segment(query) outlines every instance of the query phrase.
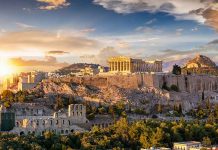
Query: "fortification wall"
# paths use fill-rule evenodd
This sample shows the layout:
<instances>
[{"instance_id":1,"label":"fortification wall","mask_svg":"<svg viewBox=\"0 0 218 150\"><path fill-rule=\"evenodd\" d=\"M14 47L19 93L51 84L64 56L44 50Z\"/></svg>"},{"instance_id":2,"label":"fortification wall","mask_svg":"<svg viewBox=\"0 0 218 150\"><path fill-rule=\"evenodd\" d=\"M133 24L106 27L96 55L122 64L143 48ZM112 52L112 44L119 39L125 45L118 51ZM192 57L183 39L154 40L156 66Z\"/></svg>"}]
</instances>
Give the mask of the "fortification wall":
<instances>
[{"instance_id":1,"label":"fortification wall","mask_svg":"<svg viewBox=\"0 0 218 150\"><path fill-rule=\"evenodd\" d=\"M107 86L116 86L122 88L138 88L139 86L139 81L140 83L139 79L140 80L138 76L134 75L125 75L127 76L121 75L117 75L119 76L108 76L107 79Z\"/></svg>"},{"instance_id":2,"label":"fortification wall","mask_svg":"<svg viewBox=\"0 0 218 150\"><path fill-rule=\"evenodd\" d=\"M170 86L175 85L179 88L180 91L192 92L207 91L218 91L218 77L214 76L204 75L183 75L161 74L149 74L143 73L141 74L121 75L99 76L74 77L63 78L55 79L48 79L57 82L67 82L72 83L72 82L80 84L95 86L100 88L104 88L112 86L116 86L122 88L130 88L134 89L145 86L149 87L162 88L162 87L165 81L168 87L172 87Z\"/></svg>"},{"instance_id":3,"label":"fortification wall","mask_svg":"<svg viewBox=\"0 0 218 150\"><path fill-rule=\"evenodd\" d=\"M153 76L157 76L153 78L154 83L153 86L160 89L165 81L167 85L169 87L171 87L171 85L177 85L180 91L192 92L207 91L218 91L218 77L214 76L204 75L181 75L163 74L161 75L155 75Z\"/></svg>"}]
</instances>

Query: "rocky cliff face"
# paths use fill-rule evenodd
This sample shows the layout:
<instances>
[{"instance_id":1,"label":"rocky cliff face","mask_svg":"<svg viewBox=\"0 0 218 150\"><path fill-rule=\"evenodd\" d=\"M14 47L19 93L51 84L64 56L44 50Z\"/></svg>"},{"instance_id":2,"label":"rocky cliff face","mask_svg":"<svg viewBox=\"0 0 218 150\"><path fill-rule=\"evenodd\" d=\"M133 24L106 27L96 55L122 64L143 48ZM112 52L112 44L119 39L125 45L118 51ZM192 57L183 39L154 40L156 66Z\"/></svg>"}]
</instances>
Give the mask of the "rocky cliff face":
<instances>
[{"instance_id":1,"label":"rocky cliff face","mask_svg":"<svg viewBox=\"0 0 218 150\"><path fill-rule=\"evenodd\" d=\"M139 74L124 75L102 76L92 76L78 77L56 78L47 80L44 82L65 83L72 83L72 82L83 85L90 85L94 87L103 88L109 88L113 86L126 89L137 89L143 87L153 87L159 89L161 89L164 83L165 82L168 87L171 87L172 85L176 85L182 93L183 92L189 92L189 93L205 91L218 91L218 77L216 76L202 75L175 75L162 73L160 74L150 74L143 73Z\"/></svg>"},{"instance_id":2,"label":"rocky cliff face","mask_svg":"<svg viewBox=\"0 0 218 150\"><path fill-rule=\"evenodd\" d=\"M132 76L128 76L106 77L88 77L84 79L78 78L74 78L52 79L44 81L33 90L35 92L41 92L47 95L69 95L83 101L89 101L99 105L99 102L107 104L112 104L121 101L129 105L134 109L140 109L149 112L154 111L156 105L160 104L164 106L173 108L174 104L181 104L186 112L187 111L192 108L196 105L200 98L201 93L195 92L192 93L184 91L177 92L169 91L162 90L162 89L151 85L159 84L159 80L163 80L157 75L155 79L153 75L141 76L139 75ZM168 85L180 83L184 82L177 79L179 78L175 78L175 82L169 77L164 80L168 81L168 79L173 82ZM142 83L146 81L147 85ZM181 84L180 88L185 85Z\"/></svg>"}]
</instances>

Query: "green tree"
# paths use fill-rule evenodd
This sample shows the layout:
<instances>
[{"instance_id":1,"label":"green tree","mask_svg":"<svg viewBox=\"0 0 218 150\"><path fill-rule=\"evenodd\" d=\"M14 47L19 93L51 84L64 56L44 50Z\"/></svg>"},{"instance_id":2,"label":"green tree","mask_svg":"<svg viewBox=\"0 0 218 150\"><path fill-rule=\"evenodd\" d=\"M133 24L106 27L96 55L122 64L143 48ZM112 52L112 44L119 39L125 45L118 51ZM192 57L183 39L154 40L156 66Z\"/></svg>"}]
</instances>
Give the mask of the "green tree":
<instances>
[{"instance_id":1,"label":"green tree","mask_svg":"<svg viewBox=\"0 0 218 150\"><path fill-rule=\"evenodd\" d=\"M157 107L157 111L158 113L162 113L162 105L159 103Z\"/></svg>"},{"instance_id":2,"label":"green tree","mask_svg":"<svg viewBox=\"0 0 218 150\"><path fill-rule=\"evenodd\" d=\"M210 99L208 98L207 98L206 103L206 107L210 112L211 108Z\"/></svg>"},{"instance_id":3,"label":"green tree","mask_svg":"<svg viewBox=\"0 0 218 150\"><path fill-rule=\"evenodd\" d=\"M28 99L26 98L29 93L25 91L18 91L15 95L17 101L20 102L24 102Z\"/></svg>"},{"instance_id":4,"label":"green tree","mask_svg":"<svg viewBox=\"0 0 218 150\"><path fill-rule=\"evenodd\" d=\"M150 137L147 132L145 132L142 134L141 135L139 139L140 142L143 148L150 148L152 145L149 139L151 139L148 137Z\"/></svg>"},{"instance_id":5,"label":"green tree","mask_svg":"<svg viewBox=\"0 0 218 150\"><path fill-rule=\"evenodd\" d=\"M12 102L14 102L14 93L12 91L8 90L4 90L2 93L2 100Z\"/></svg>"},{"instance_id":6,"label":"green tree","mask_svg":"<svg viewBox=\"0 0 218 150\"><path fill-rule=\"evenodd\" d=\"M204 137L202 143L202 145L206 147L210 147L211 145L211 141L209 137Z\"/></svg>"},{"instance_id":7,"label":"green tree","mask_svg":"<svg viewBox=\"0 0 218 150\"><path fill-rule=\"evenodd\" d=\"M106 110L103 106L99 108L98 109L99 114L105 114L106 112Z\"/></svg>"},{"instance_id":8,"label":"green tree","mask_svg":"<svg viewBox=\"0 0 218 150\"><path fill-rule=\"evenodd\" d=\"M175 64L173 67L172 74L179 75L181 75L181 67L179 65Z\"/></svg>"},{"instance_id":9,"label":"green tree","mask_svg":"<svg viewBox=\"0 0 218 150\"><path fill-rule=\"evenodd\" d=\"M61 96L58 96L56 100L55 107L54 106L55 110L58 110L64 107L63 98L62 100Z\"/></svg>"},{"instance_id":10,"label":"green tree","mask_svg":"<svg viewBox=\"0 0 218 150\"><path fill-rule=\"evenodd\" d=\"M162 89L169 91L170 91L170 89L167 85L167 82L163 82Z\"/></svg>"},{"instance_id":11,"label":"green tree","mask_svg":"<svg viewBox=\"0 0 218 150\"><path fill-rule=\"evenodd\" d=\"M5 107L8 108L11 106L10 102L9 101L5 101L4 104Z\"/></svg>"},{"instance_id":12,"label":"green tree","mask_svg":"<svg viewBox=\"0 0 218 150\"><path fill-rule=\"evenodd\" d=\"M158 126L155 132L154 130L151 136L151 145L157 147L163 146L160 144L164 143L162 142L164 138L164 131L160 128Z\"/></svg>"},{"instance_id":13,"label":"green tree","mask_svg":"<svg viewBox=\"0 0 218 150\"><path fill-rule=\"evenodd\" d=\"M178 86L173 84L174 85L171 85L170 89L173 91L179 92L179 90Z\"/></svg>"}]
</instances>

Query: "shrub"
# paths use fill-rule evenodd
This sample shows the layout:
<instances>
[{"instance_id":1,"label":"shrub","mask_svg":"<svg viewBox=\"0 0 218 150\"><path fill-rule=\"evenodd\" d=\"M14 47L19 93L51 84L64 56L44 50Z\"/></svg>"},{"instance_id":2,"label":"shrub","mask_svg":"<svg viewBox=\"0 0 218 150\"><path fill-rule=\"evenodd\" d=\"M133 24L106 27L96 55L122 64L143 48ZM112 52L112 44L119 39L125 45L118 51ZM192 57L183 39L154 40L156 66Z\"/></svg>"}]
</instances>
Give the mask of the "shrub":
<instances>
[{"instance_id":1,"label":"shrub","mask_svg":"<svg viewBox=\"0 0 218 150\"><path fill-rule=\"evenodd\" d=\"M166 82L164 82L162 86L162 89L169 91L170 91L170 88L168 87Z\"/></svg>"},{"instance_id":2,"label":"shrub","mask_svg":"<svg viewBox=\"0 0 218 150\"><path fill-rule=\"evenodd\" d=\"M179 89L177 85L171 85L170 89L173 91L179 92Z\"/></svg>"}]
</instances>

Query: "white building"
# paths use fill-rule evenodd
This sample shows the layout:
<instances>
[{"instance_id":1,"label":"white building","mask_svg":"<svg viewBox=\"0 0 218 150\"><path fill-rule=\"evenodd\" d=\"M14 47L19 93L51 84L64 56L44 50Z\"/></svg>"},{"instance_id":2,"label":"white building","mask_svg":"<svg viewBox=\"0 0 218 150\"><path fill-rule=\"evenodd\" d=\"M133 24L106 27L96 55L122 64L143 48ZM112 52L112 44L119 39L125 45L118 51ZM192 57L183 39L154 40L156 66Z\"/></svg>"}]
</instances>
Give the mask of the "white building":
<instances>
[{"instance_id":1,"label":"white building","mask_svg":"<svg viewBox=\"0 0 218 150\"><path fill-rule=\"evenodd\" d=\"M40 82L44 79L46 79L48 77L48 73L42 72L35 71L27 73L25 75L21 75L19 78L18 87L18 91L21 91L31 89L33 88Z\"/></svg>"},{"instance_id":2,"label":"white building","mask_svg":"<svg viewBox=\"0 0 218 150\"><path fill-rule=\"evenodd\" d=\"M176 150L190 150L193 149L191 150L201 148L201 143L196 141L189 141L185 142L178 142L174 143L173 149Z\"/></svg>"}]
</instances>

